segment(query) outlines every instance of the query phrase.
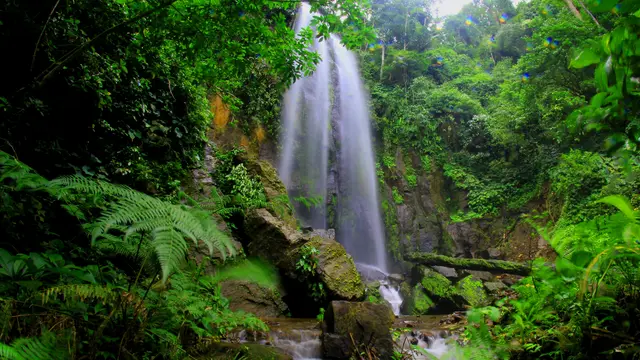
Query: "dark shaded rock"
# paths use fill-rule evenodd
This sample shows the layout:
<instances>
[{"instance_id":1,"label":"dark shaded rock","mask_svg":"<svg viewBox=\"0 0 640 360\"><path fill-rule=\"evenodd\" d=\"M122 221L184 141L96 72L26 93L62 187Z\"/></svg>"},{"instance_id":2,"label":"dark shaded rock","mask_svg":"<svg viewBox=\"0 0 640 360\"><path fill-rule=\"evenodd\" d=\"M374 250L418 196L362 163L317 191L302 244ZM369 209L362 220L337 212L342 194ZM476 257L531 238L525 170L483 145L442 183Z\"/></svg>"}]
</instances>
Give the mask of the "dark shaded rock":
<instances>
[{"instance_id":1,"label":"dark shaded rock","mask_svg":"<svg viewBox=\"0 0 640 360\"><path fill-rule=\"evenodd\" d=\"M502 251L496 248L489 248L488 250L487 248L488 255L490 259L503 259L504 255L503 255Z\"/></svg>"},{"instance_id":2,"label":"dark shaded rock","mask_svg":"<svg viewBox=\"0 0 640 360\"><path fill-rule=\"evenodd\" d=\"M448 279L452 281L457 281L460 277L457 270L453 268L441 266L431 266L431 268L447 278Z\"/></svg>"},{"instance_id":3,"label":"dark shaded rock","mask_svg":"<svg viewBox=\"0 0 640 360\"><path fill-rule=\"evenodd\" d=\"M227 280L220 284L222 295L229 300L229 306L231 310L236 311L242 310L260 317L277 317L284 316L288 311L288 307L282 300L277 290L263 287L249 281L235 280Z\"/></svg>"},{"instance_id":4,"label":"dark shaded rock","mask_svg":"<svg viewBox=\"0 0 640 360\"><path fill-rule=\"evenodd\" d=\"M475 279L473 280L487 281L491 281L495 279L494 275L489 272L485 271L465 270L462 271L463 276L471 276Z\"/></svg>"},{"instance_id":5,"label":"dark shaded rock","mask_svg":"<svg viewBox=\"0 0 640 360\"><path fill-rule=\"evenodd\" d=\"M323 346L323 356L327 359L350 359L353 351L353 346L350 339L347 337L336 334L324 333L322 338Z\"/></svg>"},{"instance_id":6,"label":"dark shaded rock","mask_svg":"<svg viewBox=\"0 0 640 360\"><path fill-rule=\"evenodd\" d=\"M296 264L301 255L301 250L304 245L314 246L318 251L318 260L317 273L331 299L348 300L357 300L362 299L364 292L364 286L351 256L347 254L343 246L336 241L309 234L305 234L293 228L264 209L258 209L249 213L245 219L244 226L245 233L250 242L248 246L249 254L260 257L274 264L286 276L292 279L297 279Z\"/></svg>"},{"instance_id":7,"label":"dark shaded rock","mask_svg":"<svg viewBox=\"0 0 640 360\"><path fill-rule=\"evenodd\" d=\"M389 306L365 302L332 301L325 315L324 356L328 359L348 359L355 349L352 344L368 344L375 349L380 359L390 359L393 353L393 343L390 331L395 317Z\"/></svg>"},{"instance_id":8,"label":"dark shaded rock","mask_svg":"<svg viewBox=\"0 0 640 360\"><path fill-rule=\"evenodd\" d=\"M501 290L507 289L508 288L503 282L499 281L495 281L493 282L486 282L485 281L484 286L489 293L495 293Z\"/></svg>"},{"instance_id":9,"label":"dark shaded rock","mask_svg":"<svg viewBox=\"0 0 640 360\"><path fill-rule=\"evenodd\" d=\"M206 350L201 352L201 354L194 357L199 360L234 360L242 358L244 359L259 360L294 360L291 356L287 354L283 351L277 348L269 346L257 344L220 343L215 343L208 346Z\"/></svg>"},{"instance_id":10,"label":"dark shaded rock","mask_svg":"<svg viewBox=\"0 0 640 360\"><path fill-rule=\"evenodd\" d=\"M523 278L522 276L512 275L503 275L500 280L506 285L509 287L513 286L514 285Z\"/></svg>"}]
</instances>

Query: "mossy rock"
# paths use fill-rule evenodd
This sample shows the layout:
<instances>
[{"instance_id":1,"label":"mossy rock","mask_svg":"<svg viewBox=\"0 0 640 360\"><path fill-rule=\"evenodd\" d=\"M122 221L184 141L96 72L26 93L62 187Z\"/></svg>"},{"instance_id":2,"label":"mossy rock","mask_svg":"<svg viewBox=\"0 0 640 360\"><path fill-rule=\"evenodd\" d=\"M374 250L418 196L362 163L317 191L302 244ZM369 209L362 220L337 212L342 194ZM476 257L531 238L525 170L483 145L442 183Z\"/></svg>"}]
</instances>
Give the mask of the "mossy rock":
<instances>
[{"instance_id":1,"label":"mossy rock","mask_svg":"<svg viewBox=\"0 0 640 360\"><path fill-rule=\"evenodd\" d=\"M318 261L317 272L319 280L323 283L330 300L361 300L364 296L364 286L351 256L346 251L342 245L334 240L302 233L271 213L264 209L258 209L247 213L244 224L244 233L249 243L247 247L249 255L260 257L270 262L278 268L282 274L291 279L298 280L299 272L296 268L296 264L301 256L301 251L305 245L312 246L318 250Z\"/></svg>"},{"instance_id":2,"label":"mossy rock","mask_svg":"<svg viewBox=\"0 0 640 360\"><path fill-rule=\"evenodd\" d=\"M283 301L277 290L264 287L250 281L240 280L227 280L220 283L221 294L229 300L229 308L234 311L242 311L254 314L260 317L280 317L288 313L288 307Z\"/></svg>"},{"instance_id":3,"label":"mossy rock","mask_svg":"<svg viewBox=\"0 0 640 360\"><path fill-rule=\"evenodd\" d=\"M256 344L219 343L214 343L209 346L205 353L196 357L199 360L231 360L240 359L263 360L292 360L293 358L280 349L273 347L264 345Z\"/></svg>"},{"instance_id":4,"label":"mossy rock","mask_svg":"<svg viewBox=\"0 0 640 360\"><path fill-rule=\"evenodd\" d=\"M260 160L243 153L238 155L245 166L249 174L259 179L263 186L267 199L272 205L271 211L273 215L277 216L291 226L296 227L297 223L293 213L293 209L291 205L287 190L285 186L279 177L276 170L268 161Z\"/></svg>"},{"instance_id":5,"label":"mossy rock","mask_svg":"<svg viewBox=\"0 0 640 360\"><path fill-rule=\"evenodd\" d=\"M368 344L374 348L380 359L390 359L393 354L393 342L390 331L394 321L395 317L390 307L385 304L377 304L366 302L333 301L328 308L325 317L323 343L324 358L337 359L348 359L353 353L353 344Z\"/></svg>"},{"instance_id":6,"label":"mossy rock","mask_svg":"<svg viewBox=\"0 0 640 360\"><path fill-rule=\"evenodd\" d=\"M318 250L318 265L317 269L320 279L326 286L331 298L335 299L354 300L361 300L364 296L364 285L354 263L352 258L341 244L333 240L315 236L307 243Z\"/></svg>"},{"instance_id":7,"label":"mossy rock","mask_svg":"<svg viewBox=\"0 0 640 360\"><path fill-rule=\"evenodd\" d=\"M427 267L419 266L417 271L420 273L420 283L428 295L437 299L442 298L447 298L456 291L451 281L441 274Z\"/></svg>"},{"instance_id":8,"label":"mossy rock","mask_svg":"<svg viewBox=\"0 0 640 360\"><path fill-rule=\"evenodd\" d=\"M465 302L464 298L460 296L456 288L451 281L441 274L434 270L423 266L416 266L413 270L412 278L416 282L412 293L412 297L414 302L412 312L421 311L425 311L430 314L445 314L462 309ZM425 297L423 297L415 290L418 285ZM420 301L420 310L415 309L417 305L415 301Z\"/></svg>"},{"instance_id":9,"label":"mossy rock","mask_svg":"<svg viewBox=\"0 0 640 360\"><path fill-rule=\"evenodd\" d=\"M434 307L436 305L432 299L427 296L422 285L418 284L413 288L412 295L412 299L413 307L411 313L413 315L424 315L429 313Z\"/></svg>"},{"instance_id":10,"label":"mossy rock","mask_svg":"<svg viewBox=\"0 0 640 360\"><path fill-rule=\"evenodd\" d=\"M458 282L457 286L457 290L460 295L464 299L467 304L473 307L481 307L490 305L490 300L485 291L482 282L474 279L471 275L464 278Z\"/></svg>"}]
</instances>

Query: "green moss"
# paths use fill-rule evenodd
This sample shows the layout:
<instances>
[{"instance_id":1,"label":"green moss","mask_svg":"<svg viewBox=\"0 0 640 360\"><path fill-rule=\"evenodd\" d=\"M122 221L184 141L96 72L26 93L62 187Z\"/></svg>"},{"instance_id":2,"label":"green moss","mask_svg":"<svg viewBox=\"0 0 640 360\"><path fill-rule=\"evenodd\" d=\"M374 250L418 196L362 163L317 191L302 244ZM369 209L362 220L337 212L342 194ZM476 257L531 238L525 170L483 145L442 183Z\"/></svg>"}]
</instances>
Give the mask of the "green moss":
<instances>
[{"instance_id":1,"label":"green moss","mask_svg":"<svg viewBox=\"0 0 640 360\"><path fill-rule=\"evenodd\" d=\"M485 291L484 290L482 282L480 281L473 280L472 276L470 275L459 281L457 286L457 290L460 296L461 296L465 299L467 303L473 307L480 307L489 305L490 301Z\"/></svg>"},{"instance_id":2,"label":"green moss","mask_svg":"<svg viewBox=\"0 0 640 360\"><path fill-rule=\"evenodd\" d=\"M392 193L394 202L399 205L403 204L404 203L404 199L402 195L397 188L397 187L394 186L392 189Z\"/></svg>"},{"instance_id":3,"label":"green moss","mask_svg":"<svg viewBox=\"0 0 640 360\"><path fill-rule=\"evenodd\" d=\"M406 255L407 260L424 265L431 266L444 266L463 269L500 272L521 275L528 275L531 269L527 264L523 263L513 262L498 260L473 259L461 258L457 258L429 253L423 253L415 252Z\"/></svg>"},{"instance_id":4,"label":"green moss","mask_svg":"<svg viewBox=\"0 0 640 360\"><path fill-rule=\"evenodd\" d=\"M428 314L429 310L436 304L431 299L425 292L421 284L417 284L413 289L412 297L412 301L413 307L411 310L411 314L416 315L423 315Z\"/></svg>"},{"instance_id":5,"label":"green moss","mask_svg":"<svg viewBox=\"0 0 640 360\"><path fill-rule=\"evenodd\" d=\"M382 202L382 207L386 232L386 245L388 252L392 255L395 260L402 260L402 255L400 249L400 238L397 220L396 215L395 207L390 205L388 201L385 198Z\"/></svg>"},{"instance_id":6,"label":"green moss","mask_svg":"<svg viewBox=\"0 0 640 360\"><path fill-rule=\"evenodd\" d=\"M347 254L343 246L337 242L324 239L320 237L314 237L307 243L319 250L318 259L319 274L322 281L326 284L326 288L338 295L341 299L356 300L362 299L364 295L364 286L351 256Z\"/></svg>"},{"instance_id":7,"label":"green moss","mask_svg":"<svg viewBox=\"0 0 640 360\"><path fill-rule=\"evenodd\" d=\"M435 271L425 267L421 267L422 277L420 283L428 295L433 297L442 298L447 298L451 296L455 291L455 290L450 280L449 280L441 274Z\"/></svg>"}]
</instances>

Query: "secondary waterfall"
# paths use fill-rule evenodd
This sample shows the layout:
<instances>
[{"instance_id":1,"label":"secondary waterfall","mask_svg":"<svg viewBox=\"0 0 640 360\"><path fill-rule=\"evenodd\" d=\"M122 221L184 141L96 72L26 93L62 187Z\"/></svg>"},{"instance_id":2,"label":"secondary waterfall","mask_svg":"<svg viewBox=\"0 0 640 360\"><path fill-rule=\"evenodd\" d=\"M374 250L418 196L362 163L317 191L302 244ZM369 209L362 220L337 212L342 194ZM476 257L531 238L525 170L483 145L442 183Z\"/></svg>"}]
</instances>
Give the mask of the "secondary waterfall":
<instances>
[{"instance_id":1,"label":"secondary waterfall","mask_svg":"<svg viewBox=\"0 0 640 360\"><path fill-rule=\"evenodd\" d=\"M281 160L279 166L279 173L289 192L290 196L294 201L297 216L304 224L317 228L326 228L328 217L332 216L337 229L337 238L357 262L373 265L387 272L387 262L384 235L379 206L376 175L370 125L368 97L360 76L356 56L342 45L339 38L332 36L329 41L314 41L313 50L319 53L322 59L313 75L297 80L285 94L282 111L283 127ZM295 27L297 32L309 25L313 16L309 4L303 3L300 8ZM335 195L328 199L329 186ZM333 156L333 163L329 164L330 151Z\"/></svg>"}]
</instances>

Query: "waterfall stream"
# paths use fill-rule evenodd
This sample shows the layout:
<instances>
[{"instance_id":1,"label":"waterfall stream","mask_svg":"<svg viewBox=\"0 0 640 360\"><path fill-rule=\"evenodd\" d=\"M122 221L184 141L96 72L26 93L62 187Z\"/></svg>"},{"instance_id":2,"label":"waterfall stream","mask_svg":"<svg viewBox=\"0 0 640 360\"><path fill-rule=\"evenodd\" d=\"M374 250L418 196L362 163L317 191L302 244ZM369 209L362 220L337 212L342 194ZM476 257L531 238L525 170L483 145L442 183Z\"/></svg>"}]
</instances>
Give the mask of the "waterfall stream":
<instances>
[{"instance_id":1,"label":"waterfall stream","mask_svg":"<svg viewBox=\"0 0 640 360\"><path fill-rule=\"evenodd\" d=\"M332 36L329 40L320 41L316 38L311 48L321 56L321 60L312 76L299 79L289 88L284 97L282 112L283 131L281 140L282 150L278 171L293 200L297 217L306 225L316 228L326 228L329 221L336 226L337 238L356 261L373 265L387 271L387 257L385 248L384 231L379 207L377 183L369 113L368 95L362 82L355 54L342 45L338 37ZM314 15L309 4L303 3L300 7L295 26L296 31L309 26ZM335 199L328 196L329 191L335 195ZM332 206L332 211L328 211L328 205ZM329 182L330 167L332 176Z\"/></svg>"}]
</instances>

